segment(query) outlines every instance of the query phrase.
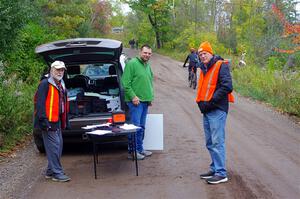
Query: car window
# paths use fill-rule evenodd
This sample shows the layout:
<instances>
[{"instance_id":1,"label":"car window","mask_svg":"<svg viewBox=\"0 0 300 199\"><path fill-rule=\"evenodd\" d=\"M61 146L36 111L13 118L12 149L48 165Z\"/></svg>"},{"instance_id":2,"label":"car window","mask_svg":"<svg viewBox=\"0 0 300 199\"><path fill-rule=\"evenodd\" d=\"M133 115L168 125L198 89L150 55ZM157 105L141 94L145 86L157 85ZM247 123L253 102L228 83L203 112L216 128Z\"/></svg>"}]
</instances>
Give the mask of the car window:
<instances>
[{"instance_id":1,"label":"car window","mask_svg":"<svg viewBox=\"0 0 300 199\"><path fill-rule=\"evenodd\" d=\"M71 78L77 75L83 75L87 76L92 79L94 79L103 78L108 76L115 75L115 72L114 74L110 74L113 73L110 71L115 71L115 67L113 64L109 63L98 63L94 64L82 64L75 66L70 67L69 65L67 72L68 72L68 78Z\"/></svg>"},{"instance_id":2,"label":"car window","mask_svg":"<svg viewBox=\"0 0 300 199\"><path fill-rule=\"evenodd\" d=\"M109 70L109 66L107 65L102 66L96 65L91 65L87 66L83 72L83 74L90 77L101 76L107 76L109 75L108 68Z\"/></svg>"}]
</instances>

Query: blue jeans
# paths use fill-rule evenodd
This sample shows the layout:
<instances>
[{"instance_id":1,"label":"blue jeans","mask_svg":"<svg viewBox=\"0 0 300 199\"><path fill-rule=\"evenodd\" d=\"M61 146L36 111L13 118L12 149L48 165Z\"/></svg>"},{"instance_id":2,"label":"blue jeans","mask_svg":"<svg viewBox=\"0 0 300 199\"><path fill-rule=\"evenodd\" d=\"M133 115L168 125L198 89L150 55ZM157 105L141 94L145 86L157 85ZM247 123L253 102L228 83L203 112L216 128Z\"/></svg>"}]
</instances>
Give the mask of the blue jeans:
<instances>
[{"instance_id":1,"label":"blue jeans","mask_svg":"<svg viewBox=\"0 0 300 199\"><path fill-rule=\"evenodd\" d=\"M47 131L49 132L43 131L42 134L43 140L46 152L48 163L46 174L55 176L59 176L64 174L64 173L60 160L62 154L63 144L62 134L60 129L59 129L55 131Z\"/></svg>"},{"instance_id":2,"label":"blue jeans","mask_svg":"<svg viewBox=\"0 0 300 199\"><path fill-rule=\"evenodd\" d=\"M224 177L228 175L227 174L225 163L226 159L225 152L225 127L227 115L227 113L221 110L217 109L203 115L203 122L206 142L206 146L210 154L212 162L210 165L210 170L214 172L215 174L216 175Z\"/></svg>"},{"instance_id":3,"label":"blue jeans","mask_svg":"<svg viewBox=\"0 0 300 199\"><path fill-rule=\"evenodd\" d=\"M136 151L140 153L144 151L143 146L144 133L146 121L146 117L148 112L148 103L146 102L140 102L140 104L136 106L132 102L128 102L127 104L129 108L130 115L132 124L141 128L137 130L136 135ZM132 152L132 150L129 146L129 152ZM130 136L128 138L131 142L131 136Z\"/></svg>"}]
</instances>

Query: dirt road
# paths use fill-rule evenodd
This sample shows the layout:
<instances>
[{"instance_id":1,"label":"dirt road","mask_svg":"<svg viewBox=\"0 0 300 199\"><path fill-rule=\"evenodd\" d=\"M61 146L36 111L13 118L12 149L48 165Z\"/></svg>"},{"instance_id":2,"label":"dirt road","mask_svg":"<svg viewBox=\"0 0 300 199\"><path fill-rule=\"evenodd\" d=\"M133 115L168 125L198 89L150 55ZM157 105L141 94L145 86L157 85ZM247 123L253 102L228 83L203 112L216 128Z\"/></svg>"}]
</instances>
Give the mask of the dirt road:
<instances>
[{"instance_id":1,"label":"dirt road","mask_svg":"<svg viewBox=\"0 0 300 199\"><path fill-rule=\"evenodd\" d=\"M15 157L0 163L1 175L0 198L28 198L32 199L63 198L104 198L115 199L120 198L171 199L222 198L251 199L255 198L274 199L278 198L293 199L300 198L300 126L286 117L275 112L265 106L237 96L237 102L231 107L227 122L226 142L227 146L227 165L230 179L228 183L217 185L209 185L199 178L199 173L207 171L210 160L208 153L205 147L202 126L202 117L194 101L196 91L187 87L187 69L182 67L182 63L170 59L156 54L152 57L152 66L155 76L155 100L151 109L150 113L162 113L164 117L164 151L154 152L153 156L139 162L139 177L134 176L134 164L126 159L127 155L126 151L117 151L106 152L101 156L99 168L99 180L94 180L91 151L66 152L62 159L66 173L72 177L72 181L68 183L57 183L45 180L41 174L45 161L45 157L41 155L30 145ZM132 55L136 53L128 50L128 54Z\"/></svg>"}]
</instances>

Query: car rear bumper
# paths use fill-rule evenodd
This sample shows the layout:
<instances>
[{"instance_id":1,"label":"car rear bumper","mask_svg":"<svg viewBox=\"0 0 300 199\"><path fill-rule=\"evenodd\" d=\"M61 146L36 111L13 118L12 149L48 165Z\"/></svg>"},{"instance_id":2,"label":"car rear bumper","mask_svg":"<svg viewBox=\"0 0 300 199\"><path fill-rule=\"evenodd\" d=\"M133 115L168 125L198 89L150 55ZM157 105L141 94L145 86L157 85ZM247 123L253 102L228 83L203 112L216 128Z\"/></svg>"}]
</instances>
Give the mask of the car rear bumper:
<instances>
[{"instance_id":1,"label":"car rear bumper","mask_svg":"<svg viewBox=\"0 0 300 199\"><path fill-rule=\"evenodd\" d=\"M62 133L63 139L65 143L74 143L87 142L88 140L88 138L86 134L85 135L86 131L84 130L63 130ZM42 139L42 131L39 129L34 129L33 132L33 136L38 139Z\"/></svg>"}]
</instances>

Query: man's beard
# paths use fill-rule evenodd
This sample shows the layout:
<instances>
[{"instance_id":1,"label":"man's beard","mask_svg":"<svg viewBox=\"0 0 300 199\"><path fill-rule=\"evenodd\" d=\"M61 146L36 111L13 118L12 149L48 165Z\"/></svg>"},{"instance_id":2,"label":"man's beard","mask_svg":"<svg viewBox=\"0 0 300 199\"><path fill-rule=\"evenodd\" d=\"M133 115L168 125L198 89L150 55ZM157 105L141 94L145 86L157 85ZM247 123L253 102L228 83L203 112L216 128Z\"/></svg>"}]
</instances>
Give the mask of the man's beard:
<instances>
[{"instance_id":1,"label":"man's beard","mask_svg":"<svg viewBox=\"0 0 300 199\"><path fill-rule=\"evenodd\" d=\"M146 60L145 58L141 57L142 61L145 63L146 63L150 60L148 59Z\"/></svg>"},{"instance_id":2,"label":"man's beard","mask_svg":"<svg viewBox=\"0 0 300 199\"><path fill-rule=\"evenodd\" d=\"M60 81L62 80L63 76L54 75L52 76L55 80Z\"/></svg>"}]
</instances>

